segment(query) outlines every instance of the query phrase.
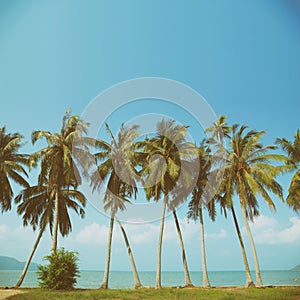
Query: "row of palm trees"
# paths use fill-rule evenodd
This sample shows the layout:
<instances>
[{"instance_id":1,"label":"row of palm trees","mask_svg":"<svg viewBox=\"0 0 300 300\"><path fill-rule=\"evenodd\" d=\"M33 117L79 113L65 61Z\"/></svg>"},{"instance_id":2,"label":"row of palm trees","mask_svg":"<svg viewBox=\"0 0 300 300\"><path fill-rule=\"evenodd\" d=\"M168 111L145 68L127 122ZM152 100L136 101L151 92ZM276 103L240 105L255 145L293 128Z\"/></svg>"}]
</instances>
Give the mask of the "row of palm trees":
<instances>
[{"instance_id":1,"label":"row of palm trees","mask_svg":"<svg viewBox=\"0 0 300 300\"><path fill-rule=\"evenodd\" d=\"M88 124L68 110L63 118L60 132L36 131L32 132L32 143L45 138L46 146L30 155L20 153L24 138L18 133L6 133L5 127L0 129L0 205L2 213L11 209L12 200L18 204L17 213L22 216L24 226L31 225L34 230L40 230L17 285L21 285L25 277L28 267L42 236L48 226L52 236L52 253L56 252L58 231L64 236L71 232L72 226L68 209L74 210L79 216L84 217L85 211L86 197L79 189L83 179L89 181L93 192L105 188L103 200L105 210L109 212L110 221L104 277L100 287L108 289L112 237L115 220L120 226L131 263L136 288L142 286L125 229L117 217L117 212L126 210L126 205L137 198L137 182L142 183L148 201L162 202L162 208L158 241L157 257L156 288L161 288L161 255L164 227L164 219L167 209L172 213L178 235L185 278L185 286L192 286L181 230L176 211L179 206L188 202L188 219L200 220L203 281L203 287L210 287L206 264L203 211L207 210L209 217L214 221L216 217L216 207L220 206L225 218L231 212L239 241L246 272L246 286L254 286L244 244L235 210L236 206L234 195L238 196L239 204L250 243L256 272L256 286L262 286L259 264L255 247L248 221L259 215L259 203L257 198L259 194L274 211L276 206L270 196L270 192L284 201L282 188L276 179L279 174L296 170L291 182L286 202L296 211L300 212L300 133L298 129L293 142L283 138L275 141L287 155L269 153L277 147L273 145L264 146L260 140L266 131L257 131L238 125L229 126L226 121L226 117L222 116L206 130L209 137L203 140L198 146L187 141L187 126L178 125L174 120L161 120L157 125L157 132L150 137L141 139L137 124L129 127L122 125L115 137L106 123L106 128L110 138L109 142L99 139L94 139L87 136ZM27 170L39 166L37 185L29 186ZM23 187L21 191L15 198L11 185L11 180ZM89 174L96 163L96 168Z\"/></svg>"}]
</instances>

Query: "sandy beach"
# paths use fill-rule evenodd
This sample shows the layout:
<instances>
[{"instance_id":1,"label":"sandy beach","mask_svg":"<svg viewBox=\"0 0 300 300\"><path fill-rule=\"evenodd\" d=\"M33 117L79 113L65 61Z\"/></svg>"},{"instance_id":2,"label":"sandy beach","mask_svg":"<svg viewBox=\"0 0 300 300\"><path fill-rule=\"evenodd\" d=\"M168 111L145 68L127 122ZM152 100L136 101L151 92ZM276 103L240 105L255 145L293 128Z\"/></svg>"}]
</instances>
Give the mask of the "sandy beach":
<instances>
[{"instance_id":1,"label":"sandy beach","mask_svg":"<svg viewBox=\"0 0 300 300\"><path fill-rule=\"evenodd\" d=\"M10 289L0 288L0 300L6 299L11 296L22 293L23 293L25 292L17 289Z\"/></svg>"}]
</instances>

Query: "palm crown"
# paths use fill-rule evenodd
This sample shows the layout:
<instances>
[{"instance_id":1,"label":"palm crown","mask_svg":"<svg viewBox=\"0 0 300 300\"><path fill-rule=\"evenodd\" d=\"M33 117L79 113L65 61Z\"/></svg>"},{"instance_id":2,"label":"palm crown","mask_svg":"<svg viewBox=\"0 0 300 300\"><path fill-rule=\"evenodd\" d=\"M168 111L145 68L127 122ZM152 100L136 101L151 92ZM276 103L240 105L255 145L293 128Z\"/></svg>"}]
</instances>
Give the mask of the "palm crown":
<instances>
[{"instance_id":1,"label":"palm crown","mask_svg":"<svg viewBox=\"0 0 300 300\"><path fill-rule=\"evenodd\" d=\"M81 183L81 177L75 159L83 150L84 144L82 139L82 135L87 133L88 124L84 122L76 115L70 116L70 110L67 111L63 118L61 132L53 134L47 131L34 131L32 134L32 143L34 144L38 139L45 138L48 145L44 148L36 152L31 156L30 163L31 165L35 166L40 159L41 162L39 180L41 184L48 181L48 185L55 185L58 189L59 186L70 185L76 186Z\"/></svg>"},{"instance_id":2,"label":"palm crown","mask_svg":"<svg viewBox=\"0 0 300 300\"><path fill-rule=\"evenodd\" d=\"M98 164L97 168L93 173L91 179L91 183L93 190L97 189L100 190L106 182L107 187L105 193L103 201L105 202L104 208L106 211L110 209L112 213L125 209L125 204L132 195L136 195L137 187L136 189L138 175L135 169L134 149L135 145L135 141L139 136L138 127L135 125L128 127L122 125L118 133L117 138L115 138L107 124L106 127L111 139L111 144L101 140L96 141L95 146L101 150L94 155Z\"/></svg>"},{"instance_id":3,"label":"palm crown","mask_svg":"<svg viewBox=\"0 0 300 300\"><path fill-rule=\"evenodd\" d=\"M294 137L294 141L291 142L284 138L279 139L275 140L288 155L287 169L296 169L296 171L292 178L288 191L288 195L286 200L288 205L292 207L295 212L300 212L300 168L299 170L300 164L300 130L298 129Z\"/></svg>"},{"instance_id":4,"label":"palm crown","mask_svg":"<svg viewBox=\"0 0 300 300\"><path fill-rule=\"evenodd\" d=\"M200 210L203 208L207 208L209 215L213 221L215 219L216 213L215 208L215 204L213 192L213 187L211 186L212 182L210 182L210 176L211 172L212 164L211 156L209 147L208 147L203 144L198 148L199 163L200 169L199 167L198 175L196 183L192 192L192 196L188 206L188 212L187 217L196 220L199 218Z\"/></svg>"},{"instance_id":5,"label":"palm crown","mask_svg":"<svg viewBox=\"0 0 300 300\"><path fill-rule=\"evenodd\" d=\"M42 185L32 186L21 191L19 195L15 199L16 203L19 203L17 210L18 214L23 216L23 225L26 226L30 224L34 230L38 227L43 230L48 224L52 234L55 211L55 190L46 184ZM72 231L72 226L69 214L68 209L72 209L77 214L84 218L84 208L86 201L85 196L80 192L63 186L58 192L58 196L60 200L59 205L59 228L63 237Z\"/></svg>"},{"instance_id":6,"label":"palm crown","mask_svg":"<svg viewBox=\"0 0 300 300\"><path fill-rule=\"evenodd\" d=\"M6 128L2 127L0 130L0 180L1 184L0 191L0 206L2 212L7 211L11 209L11 203L13 196L13 190L10 181L11 180L24 187L30 186L24 177L28 176L24 168L26 166L28 157L27 155L18 153L19 150L22 145L22 140L23 136L18 133L11 134L6 132Z\"/></svg>"},{"instance_id":7,"label":"palm crown","mask_svg":"<svg viewBox=\"0 0 300 300\"><path fill-rule=\"evenodd\" d=\"M239 195L241 204L246 210L248 217L252 220L254 215L258 215L258 206L257 195L260 194L267 203L271 209L275 210L275 205L268 192L273 192L283 201L283 194L281 185L274 179L281 171L281 167L270 164L273 161L287 161L283 155L266 153L270 150L276 149L274 145L263 146L259 141L265 131L258 132L254 130L250 130L245 133L247 126L232 125L232 135L230 141L230 147L224 168L224 180L221 186L221 190L227 203L231 203L233 196L235 192Z\"/></svg>"},{"instance_id":8,"label":"palm crown","mask_svg":"<svg viewBox=\"0 0 300 300\"><path fill-rule=\"evenodd\" d=\"M143 178L145 178L145 190L148 199L152 198L156 201L160 200L162 194L167 195L174 189L179 182L178 181L181 171L183 176L187 176L188 173L183 171L187 169L185 163L188 164L189 160L191 161L195 156L195 149L194 145L186 141L186 135L188 126L184 126L176 125L174 120L163 120L157 124L157 132L156 136L148 140L144 141L143 147L146 154L146 158L144 161L143 169L141 173ZM182 168L184 164L186 168Z\"/></svg>"}]
</instances>

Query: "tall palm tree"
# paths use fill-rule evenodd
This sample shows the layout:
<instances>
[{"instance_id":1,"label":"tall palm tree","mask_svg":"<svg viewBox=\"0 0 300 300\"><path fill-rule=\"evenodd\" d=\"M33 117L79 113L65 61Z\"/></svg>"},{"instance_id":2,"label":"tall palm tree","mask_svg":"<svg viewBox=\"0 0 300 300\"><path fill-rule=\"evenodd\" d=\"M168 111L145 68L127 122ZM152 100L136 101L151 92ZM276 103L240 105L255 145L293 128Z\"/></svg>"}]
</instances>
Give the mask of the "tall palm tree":
<instances>
[{"instance_id":1,"label":"tall palm tree","mask_svg":"<svg viewBox=\"0 0 300 300\"><path fill-rule=\"evenodd\" d=\"M228 138L230 137L229 134L231 130L231 128L227 123L227 117L223 115L220 115L216 122L214 122L212 126L206 129L205 130L206 133L209 132L211 133L210 139L217 140L218 143L222 143L224 138Z\"/></svg>"},{"instance_id":2,"label":"tall palm tree","mask_svg":"<svg viewBox=\"0 0 300 300\"><path fill-rule=\"evenodd\" d=\"M86 142L88 141L83 139L83 137L87 132L88 124L75 115L70 116L70 110L67 110L63 118L61 130L59 133L52 133L48 131L34 131L32 134L32 141L33 145L39 139L43 138L47 141L47 146L31 155L30 165L35 167L40 160L40 172L38 180L38 184L41 185L46 184L50 186L55 198L55 212L52 236L52 254L57 250L57 238L60 219L65 217L65 212L60 210L61 207L60 190L65 187L72 186L75 188L81 183L81 178L78 167L78 163L82 164L82 162L75 158L82 152L88 153Z\"/></svg>"},{"instance_id":3,"label":"tall palm tree","mask_svg":"<svg viewBox=\"0 0 300 300\"><path fill-rule=\"evenodd\" d=\"M106 129L110 136L111 140L110 144L100 140L96 141L95 146L101 150L94 155L99 164L97 168L94 172L91 179L91 185L93 186L93 190L97 189L100 190L106 184L106 188L103 200L105 211L110 211L110 223L107 246L106 264L105 268L104 277L100 287L105 289L108 288L109 272L110 268L111 246L114 222L117 211L124 211L126 208L126 203L130 203L130 198L136 195L137 188L136 187L137 174L134 163L134 153L135 141L139 136L138 127L134 125L130 127L126 127L122 124L116 139L106 123ZM132 254L127 236L124 229L119 221L119 223L129 254L130 259L132 266L133 274L136 288L140 287L141 285Z\"/></svg>"},{"instance_id":4,"label":"tall palm tree","mask_svg":"<svg viewBox=\"0 0 300 300\"><path fill-rule=\"evenodd\" d=\"M264 146L259 142L265 131L261 131L249 130L245 133L246 126L233 125L230 143L230 150L226 159L226 163L224 167L224 178L226 182L223 186L224 195L223 196L227 203L231 203L234 192L238 195L240 201L240 205L246 229L250 242L256 273L256 284L258 287L262 286L262 282L257 254L251 231L249 226L248 219L253 221L253 217L259 215L257 196L259 193L267 203L271 209L275 211L275 205L270 196L269 191L278 196L283 201L283 197L282 188L279 183L275 180L276 176L282 171L282 167L275 166L271 164L272 161L277 162L285 162L286 158L282 155L266 153L277 148L272 145Z\"/></svg>"},{"instance_id":5,"label":"tall palm tree","mask_svg":"<svg viewBox=\"0 0 300 300\"><path fill-rule=\"evenodd\" d=\"M46 184L40 185L32 186L22 190L19 195L15 198L15 202L19 204L17 208L18 215L22 215L23 221L23 226L32 225L34 232L38 227L39 231L36 240L27 260L19 280L15 286L20 287L26 275L28 268L42 236L48 224L51 234L53 230L53 224L55 216L55 207L56 189ZM74 210L76 214L80 215L83 219L84 215L84 208L86 201L85 196L80 192L68 186L66 187L61 187L58 191L58 195L60 200L59 205L59 211L58 226L63 237L67 235L72 231L72 226L69 214L68 209Z\"/></svg>"},{"instance_id":6,"label":"tall palm tree","mask_svg":"<svg viewBox=\"0 0 300 300\"><path fill-rule=\"evenodd\" d=\"M181 249L181 253L185 280L185 287L192 287L193 285L190 277L184 243L179 221L177 215L177 210L186 202L190 195L196 183L199 170L198 164L199 162L197 155L197 147L194 145L186 143L186 148L180 150L183 155L189 159L182 159L180 165L180 175L176 182L176 186L173 188L169 194L169 200L167 208L171 212L173 216L176 229L178 235L179 243Z\"/></svg>"},{"instance_id":7,"label":"tall palm tree","mask_svg":"<svg viewBox=\"0 0 300 300\"><path fill-rule=\"evenodd\" d=\"M199 166L198 177L197 182L193 190L191 199L188 206L188 218L194 219L195 221L199 219L200 223L200 227L202 260L203 283L203 287L208 288L211 286L208 276L207 269L206 259L205 242L204 229L203 214L203 210L205 207L208 211L209 215L214 222L215 218L215 209L214 198L212 192L212 187L210 187L209 176L211 170L211 166L210 149L206 146L202 144L199 148Z\"/></svg>"},{"instance_id":8,"label":"tall palm tree","mask_svg":"<svg viewBox=\"0 0 300 300\"><path fill-rule=\"evenodd\" d=\"M2 213L11 209L11 204L13 196L13 190L11 186L11 179L15 182L24 187L30 186L24 177L28 176L24 168L26 165L28 156L24 154L19 153L22 143L23 136L18 133L6 133L6 128L2 127L0 130L0 180L1 184L0 189L0 207Z\"/></svg>"},{"instance_id":9,"label":"tall palm tree","mask_svg":"<svg viewBox=\"0 0 300 300\"><path fill-rule=\"evenodd\" d=\"M116 219L121 230L124 240L127 250L132 268L133 272L134 280L135 284L135 288L139 288L142 286L140 281L136 266L133 254L125 229L119 219L116 216Z\"/></svg>"},{"instance_id":10,"label":"tall palm tree","mask_svg":"<svg viewBox=\"0 0 300 300\"><path fill-rule=\"evenodd\" d=\"M225 217L227 218L227 210L228 208L231 212L234 224L240 245L245 269L246 277L246 286L249 287L255 286L254 285L251 274L246 252L245 247L238 220L235 211L233 204L232 198L234 193L234 189L232 185L227 188L227 179L223 173L224 178L218 188L219 192L215 195L214 199L220 203L221 208L221 212L224 212ZM214 146L214 157L221 159L221 163L224 163L224 159L229 153L226 148L224 143L227 138L230 142L231 137L230 135L232 127L228 126L226 119L226 116L220 116L216 122L210 127L204 131L211 133L211 136L207 139L210 146Z\"/></svg>"},{"instance_id":11,"label":"tall palm tree","mask_svg":"<svg viewBox=\"0 0 300 300\"><path fill-rule=\"evenodd\" d=\"M287 153L288 157L287 165L289 170L296 170L291 180L286 201L289 206L292 207L295 212L300 212L300 130L298 129L294 137L294 141L289 141L284 138L276 139L276 143L280 145L283 150Z\"/></svg>"},{"instance_id":12,"label":"tall palm tree","mask_svg":"<svg viewBox=\"0 0 300 300\"><path fill-rule=\"evenodd\" d=\"M149 201L152 197L157 203L163 196L163 204L162 208L160 228L158 244L158 252L156 278L156 288L161 288L161 255L164 224L165 213L168 206L172 210L181 247L185 278L185 286L191 286L192 284L189 274L184 247L182 236L176 212L176 207L170 198L173 191L178 183L182 169L183 160L188 157L190 158L191 154L195 153L194 145L186 142L186 136L187 126L176 125L174 120L163 120L157 124L157 134L152 138L144 141L143 145L144 151L147 155L143 165L143 168L141 173L144 180L146 195Z\"/></svg>"},{"instance_id":13,"label":"tall palm tree","mask_svg":"<svg viewBox=\"0 0 300 300\"><path fill-rule=\"evenodd\" d=\"M234 194L234 190L230 189L226 190L226 188L228 188L226 180L229 180L224 178L224 180L221 184L219 188L219 193L215 196L215 200L218 201L221 207L221 211L224 212L225 218L227 218L227 209L231 212L238 239L239 241L245 269L246 277L246 287L251 287L255 286L251 274L247 256L245 247L244 243L239 224L235 210L232 198Z\"/></svg>"}]
</instances>

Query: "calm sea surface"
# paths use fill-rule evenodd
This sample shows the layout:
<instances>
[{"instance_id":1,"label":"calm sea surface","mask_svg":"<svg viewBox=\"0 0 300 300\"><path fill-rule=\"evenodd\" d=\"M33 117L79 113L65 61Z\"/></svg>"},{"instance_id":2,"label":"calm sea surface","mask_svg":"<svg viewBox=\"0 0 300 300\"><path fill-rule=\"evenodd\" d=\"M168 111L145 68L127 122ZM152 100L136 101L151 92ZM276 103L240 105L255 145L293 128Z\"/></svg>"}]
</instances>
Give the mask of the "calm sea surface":
<instances>
[{"instance_id":1,"label":"calm sea surface","mask_svg":"<svg viewBox=\"0 0 300 300\"><path fill-rule=\"evenodd\" d=\"M300 272L288 271L262 271L262 277L264 285L300 285ZM245 272L241 271L213 271L209 273L211 285L216 286L243 286L245 283ZM103 272L97 271L81 271L76 287L81 288L97 288L99 287L103 277ZM109 288L132 288L134 284L133 278L131 272L110 271ZM167 286L179 286L184 285L184 277L183 272L162 272L162 285ZM8 271L0 270L0 286L14 286L20 275L21 271ZM144 286L155 286L155 272L139 272L140 280ZM38 283L35 271L28 271L28 272L22 286L25 287L34 287L38 285ZM190 272L191 278L194 285L202 285L202 272ZM255 281L255 273L252 273L253 278Z\"/></svg>"}]
</instances>

